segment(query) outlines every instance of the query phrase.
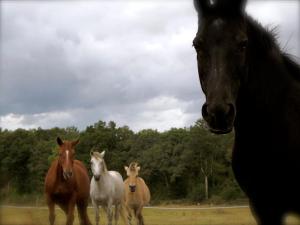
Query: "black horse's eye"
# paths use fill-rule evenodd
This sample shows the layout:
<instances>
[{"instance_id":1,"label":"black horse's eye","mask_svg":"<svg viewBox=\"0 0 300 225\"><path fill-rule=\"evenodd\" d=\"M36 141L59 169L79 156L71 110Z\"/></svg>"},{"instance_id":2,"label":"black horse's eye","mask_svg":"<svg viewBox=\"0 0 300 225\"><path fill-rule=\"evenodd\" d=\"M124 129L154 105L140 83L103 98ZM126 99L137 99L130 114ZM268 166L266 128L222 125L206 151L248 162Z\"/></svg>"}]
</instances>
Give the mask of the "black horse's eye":
<instances>
[{"instance_id":1,"label":"black horse's eye","mask_svg":"<svg viewBox=\"0 0 300 225\"><path fill-rule=\"evenodd\" d=\"M239 50L241 51L245 51L248 45L248 40L242 40L238 45Z\"/></svg>"}]
</instances>

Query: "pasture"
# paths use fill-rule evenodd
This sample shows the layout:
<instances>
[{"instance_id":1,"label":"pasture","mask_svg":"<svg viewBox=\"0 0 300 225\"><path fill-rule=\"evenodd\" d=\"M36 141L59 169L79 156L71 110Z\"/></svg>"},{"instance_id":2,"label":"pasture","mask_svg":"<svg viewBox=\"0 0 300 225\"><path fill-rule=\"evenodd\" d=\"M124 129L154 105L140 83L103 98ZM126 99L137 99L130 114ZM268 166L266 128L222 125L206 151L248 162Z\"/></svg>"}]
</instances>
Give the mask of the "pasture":
<instances>
[{"instance_id":1,"label":"pasture","mask_svg":"<svg viewBox=\"0 0 300 225\"><path fill-rule=\"evenodd\" d=\"M189 207L171 207L173 208L165 207L156 207L152 208L144 208L145 225L256 225L254 220L248 207L234 208L202 208L197 209ZM48 220L48 209L45 207L8 207L0 206L0 225L49 225ZM60 209L56 207L56 225L65 225L65 217ZM286 225L300 225L300 219L292 215L286 218ZM95 215L94 210L90 207L88 210L88 214L92 223L95 224ZM106 216L101 208L100 213L100 224L107 224ZM75 216L74 225L79 225L77 211L76 209ZM122 221L118 224L123 225Z\"/></svg>"},{"instance_id":2,"label":"pasture","mask_svg":"<svg viewBox=\"0 0 300 225\"><path fill-rule=\"evenodd\" d=\"M157 208L144 208L143 213L146 225L255 225L254 219L252 217L248 207L242 208L226 208L206 209L208 208L200 209L190 209L176 208L172 209L164 207L159 207ZM46 207L36 208L23 208L1 207L1 225L48 225L48 210ZM65 224L65 217L62 211L56 207L56 225L61 225ZM95 224L95 216L93 208L88 208L88 214L93 224ZM100 224L107 224L106 216L101 208L100 213ZM79 225L77 212L76 210L74 225ZM122 220L119 224L123 224Z\"/></svg>"}]
</instances>

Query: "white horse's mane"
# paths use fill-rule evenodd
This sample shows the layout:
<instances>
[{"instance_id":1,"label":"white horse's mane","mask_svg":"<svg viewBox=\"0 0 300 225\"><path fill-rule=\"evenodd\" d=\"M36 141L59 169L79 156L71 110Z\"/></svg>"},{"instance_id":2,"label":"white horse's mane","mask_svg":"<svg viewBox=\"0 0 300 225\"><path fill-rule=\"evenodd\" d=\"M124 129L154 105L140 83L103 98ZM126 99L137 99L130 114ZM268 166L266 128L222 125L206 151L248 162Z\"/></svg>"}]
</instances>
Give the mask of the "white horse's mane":
<instances>
[{"instance_id":1,"label":"white horse's mane","mask_svg":"<svg viewBox=\"0 0 300 225\"><path fill-rule=\"evenodd\" d=\"M93 152L93 157L94 157L98 160L102 160L103 168L103 172L107 172L108 171L107 168L105 161L102 156L101 153L97 152Z\"/></svg>"}]
</instances>

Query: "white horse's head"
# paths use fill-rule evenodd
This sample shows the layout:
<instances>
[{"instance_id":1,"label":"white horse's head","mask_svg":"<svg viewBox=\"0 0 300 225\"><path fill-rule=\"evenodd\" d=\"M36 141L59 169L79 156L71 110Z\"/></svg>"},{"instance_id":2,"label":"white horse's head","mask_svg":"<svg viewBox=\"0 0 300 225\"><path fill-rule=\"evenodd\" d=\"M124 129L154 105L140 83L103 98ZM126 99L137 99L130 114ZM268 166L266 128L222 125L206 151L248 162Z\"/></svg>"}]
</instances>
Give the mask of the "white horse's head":
<instances>
[{"instance_id":1,"label":"white horse's head","mask_svg":"<svg viewBox=\"0 0 300 225\"><path fill-rule=\"evenodd\" d=\"M103 173L107 172L107 168L104 159L105 151L104 151L100 153L96 151L91 151L90 153L91 159L90 164L91 162L91 169L95 180L98 181Z\"/></svg>"}]
</instances>

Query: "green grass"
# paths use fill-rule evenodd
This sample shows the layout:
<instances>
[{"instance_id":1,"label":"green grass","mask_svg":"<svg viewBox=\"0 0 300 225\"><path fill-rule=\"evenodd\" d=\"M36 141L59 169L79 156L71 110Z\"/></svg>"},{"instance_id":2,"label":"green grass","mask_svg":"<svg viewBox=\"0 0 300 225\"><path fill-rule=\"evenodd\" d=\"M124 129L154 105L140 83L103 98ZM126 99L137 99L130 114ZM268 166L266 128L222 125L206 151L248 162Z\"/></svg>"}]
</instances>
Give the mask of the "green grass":
<instances>
[{"instance_id":1,"label":"green grass","mask_svg":"<svg viewBox=\"0 0 300 225\"><path fill-rule=\"evenodd\" d=\"M220 209L198 210L185 210L181 209L173 210L151 209L144 209L143 213L146 225L255 225L255 222L251 214L249 208L236 208L232 209ZM0 210L1 215L0 220L0 225L48 225L48 210L44 208L17 208L1 207ZM56 208L56 225L61 225L65 224L65 216L62 211ZM287 219L287 224L300 224L300 222L293 217ZM106 215L101 211L100 225L106 224ZM88 212L92 223L95 224L93 209L89 208ZM76 212L74 223L74 225L79 225ZM123 225L123 222L118 223Z\"/></svg>"}]
</instances>

